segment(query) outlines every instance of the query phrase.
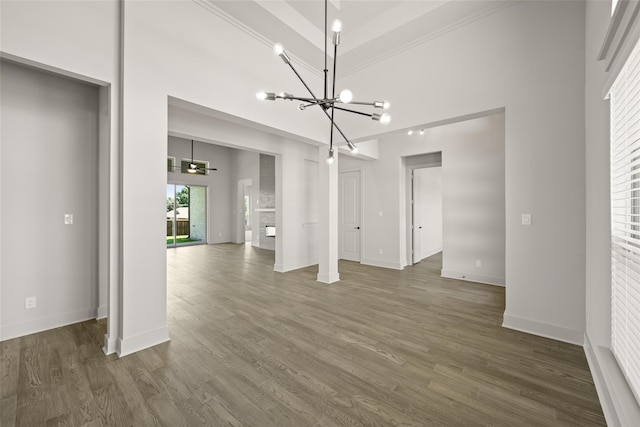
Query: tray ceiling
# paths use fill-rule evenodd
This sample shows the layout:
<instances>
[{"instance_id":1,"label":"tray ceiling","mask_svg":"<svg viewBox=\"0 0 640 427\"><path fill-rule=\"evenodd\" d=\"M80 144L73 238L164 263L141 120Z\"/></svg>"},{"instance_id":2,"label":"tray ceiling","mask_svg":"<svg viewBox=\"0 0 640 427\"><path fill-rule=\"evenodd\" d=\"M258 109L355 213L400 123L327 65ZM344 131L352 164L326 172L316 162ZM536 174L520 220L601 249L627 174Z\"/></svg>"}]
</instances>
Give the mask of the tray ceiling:
<instances>
[{"instance_id":1,"label":"tray ceiling","mask_svg":"<svg viewBox=\"0 0 640 427\"><path fill-rule=\"evenodd\" d=\"M330 0L328 8L328 26L338 17L344 23L339 52L339 73L345 75L358 71L372 64L439 35L488 15L516 1L458 0L414 0L408 1ZM312 69L322 70L324 60L324 0L239 0L227 1L201 0L207 4L207 9L221 15L249 33L270 43L281 42L290 55L303 62ZM329 39L330 57L332 51Z\"/></svg>"}]
</instances>

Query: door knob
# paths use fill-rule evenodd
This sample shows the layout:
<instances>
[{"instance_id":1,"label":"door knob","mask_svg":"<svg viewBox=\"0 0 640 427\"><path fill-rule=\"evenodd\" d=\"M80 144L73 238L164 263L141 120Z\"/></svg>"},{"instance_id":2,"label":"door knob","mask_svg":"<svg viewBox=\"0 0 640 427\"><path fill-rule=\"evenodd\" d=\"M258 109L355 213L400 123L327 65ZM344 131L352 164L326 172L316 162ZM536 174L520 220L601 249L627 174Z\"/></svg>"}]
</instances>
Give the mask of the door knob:
<instances>
[{"instance_id":1,"label":"door knob","mask_svg":"<svg viewBox=\"0 0 640 427\"><path fill-rule=\"evenodd\" d=\"M354 227L354 229L358 229L359 231L360 227L358 226L356 227Z\"/></svg>"},{"instance_id":2,"label":"door knob","mask_svg":"<svg viewBox=\"0 0 640 427\"><path fill-rule=\"evenodd\" d=\"M419 229L422 229L424 227L420 226L419 225Z\"/></svg>"}]
</instances>

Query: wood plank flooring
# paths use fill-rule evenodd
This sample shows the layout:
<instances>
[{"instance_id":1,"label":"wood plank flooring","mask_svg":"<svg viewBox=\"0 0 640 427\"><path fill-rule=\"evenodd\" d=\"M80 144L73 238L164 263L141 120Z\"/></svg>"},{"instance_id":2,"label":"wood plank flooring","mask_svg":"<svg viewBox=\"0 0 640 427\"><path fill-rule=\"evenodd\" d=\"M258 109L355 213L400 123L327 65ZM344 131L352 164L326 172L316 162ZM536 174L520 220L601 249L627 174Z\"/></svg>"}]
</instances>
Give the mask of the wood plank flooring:
<instances>
[{"instance_id":1,"label":"wood plank flooring","mask_svg":"<svg viewBox=\"0 0 640 427\"><path fill-rule=\"evenodd\" d=\"M125 357L104 356L101 347L106 323L89 321L0 343L1 425L6 426L331 426L594 426L606 425L582 348L502 328L504 288L439 278L441 258L437 255L400 272L364 266L351 262L340 262L341 281L330 286L315 281L317 266L282 274L273 271L273 252L237 245L220 245L183 247L168 250L168 319L172 341Z\"/></svg>"}]
</instances>

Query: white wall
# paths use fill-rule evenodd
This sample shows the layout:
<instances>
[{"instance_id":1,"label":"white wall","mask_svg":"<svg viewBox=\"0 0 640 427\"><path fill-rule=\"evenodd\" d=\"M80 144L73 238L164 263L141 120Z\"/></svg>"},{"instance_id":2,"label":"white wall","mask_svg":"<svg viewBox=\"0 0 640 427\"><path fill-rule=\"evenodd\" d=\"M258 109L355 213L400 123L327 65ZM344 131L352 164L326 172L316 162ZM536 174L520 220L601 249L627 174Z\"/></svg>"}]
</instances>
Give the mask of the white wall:
<instances>
[{"instance_id":1,"label":"white wall","mask_svg":"<svg viewBox=\"0 0 640 427\"><path fill-rule=\"evenodd\" d=\"M96 171L98 166L98 88L2 61L1 66L1 158L2 250L0 339L7 339L96 317L99 302L98 289L98 180ZM25 297L36 296L37 308L25 310ZM64 225L64 216L67 212L75 217L72 225Z\"/></svg>"},{"instance_id":2,"label":"white wall","mask_svg":"<svg viewBox=\"0 0 640 427\"><path fill-rule=\"evenodd\" d=\"M80 2L72 1L0 1L0 55L22 63L30 64L42 69L100 84L100 147L99 166L96 170L99 176L99 223L100 249L99 269L100 295L106 296L109 302L108 311L101 308L99 316L108 316L105 350L110 353L116 350L117 337L121 334L121 315L118 302L120 298L121 283L120 218L120 184L119 167L120 145L119 133L120 125L120 82L119 78L120 64L119 47L121 2L114 0Z\"/></svg>"},{"instance_id":3,"label":"white wall","mask_svg":"<svg viewBox=\"0 0 640 427\"><path fill-rule=\"evenodd\" d=\"M235 200L231 185L233 172L232 165L232 160L235 150L229 148L201 142L194 140L194 159L201 161L208 161L210 167L219 169L215 171L209 171L208 175L190 174L181 173L179 167L173 172L167 173L167 182L177 184L206 186L207 190L207 225L208 243L212 244L217 243L230 242L232 229L231 224L233 200ZM191 140L168 136L168 156L176 157L176 165L180 165L181 159L191 159Z\"/></svg>"},{"instance_id":4,"label":"white wall","mask_svg":"<svg viewBox=\"0 0 640 427\"><path fill-rule=\"evenodd\" d=\"M360 94L373 84L380 94L391 94L395 126L408 127L505 107L506 295L505 326L576 343L582 343L585 326L585 259L584 104L584 2L515 2L489 16L452 30L343 80L341 84ZM397 242L404 227L399 230L385 230L373 245ZM520 223L522 213L532 213L533 225L525 228ZM380 178L372 178L385 192L390 183ZM399 260L405 258L398 256L395 243L391 253ZM393 224L399 217L392 215L385 220ZM380 149L381 159L388 155Z\"/></svg>"},{"instance_id":5,"label":"white wall","mask_svg":"<svg viewBox=\"0 0 640 427\"><path fill-rule=\"evenodd\" d=\"M118 10L118 2L97 0L81 1L30 1L11 0L0 3L1 21L0 30L1 52L38 63L44 67L49 67L108 83L114 83L117 75L117 56L118 52L117 35L119 31Z\"/></svg>"}]
</instances>

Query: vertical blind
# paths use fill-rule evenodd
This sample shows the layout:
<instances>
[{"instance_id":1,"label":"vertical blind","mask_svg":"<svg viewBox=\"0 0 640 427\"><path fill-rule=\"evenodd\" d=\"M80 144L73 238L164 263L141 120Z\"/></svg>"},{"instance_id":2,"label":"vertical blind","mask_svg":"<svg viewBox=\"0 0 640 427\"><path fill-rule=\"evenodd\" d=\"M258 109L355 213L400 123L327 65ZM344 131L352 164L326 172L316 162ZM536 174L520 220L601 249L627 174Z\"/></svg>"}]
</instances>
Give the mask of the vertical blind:
<instances>
[{"instance_id":1,"label":"vertical blind","mask_svg":"<svg viewBox=\"0 0 640 427\"><path fill-rule=\"evenodd\" d=\"M612 230L611 265L612 272L611 295L612 328L611 339L612 350L638 402L640 403L640 41L632 52L610 91L611 109L611 213Z\"/></svg>"}]
</instances>

